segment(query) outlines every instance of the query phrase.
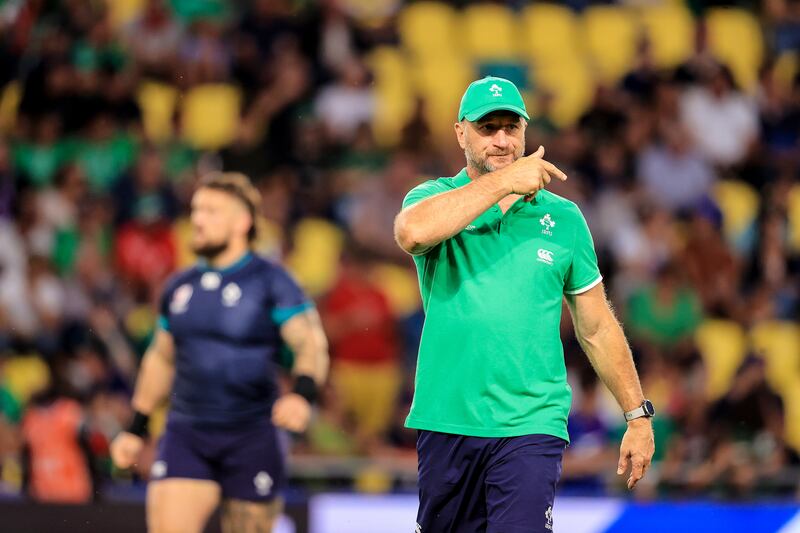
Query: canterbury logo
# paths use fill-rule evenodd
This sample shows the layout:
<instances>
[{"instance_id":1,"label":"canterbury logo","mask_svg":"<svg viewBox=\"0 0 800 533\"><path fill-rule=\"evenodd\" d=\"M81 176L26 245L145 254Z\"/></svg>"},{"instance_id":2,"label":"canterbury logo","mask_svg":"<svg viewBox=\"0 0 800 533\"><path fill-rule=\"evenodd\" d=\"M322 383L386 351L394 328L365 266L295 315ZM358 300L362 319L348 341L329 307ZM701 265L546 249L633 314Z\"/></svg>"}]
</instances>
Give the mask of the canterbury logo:
<instances>
[{"instance_id":1,"label":"canterbury logo","mask_svg":"<svg viewBox=\"0 0 800 533\"><path fill-rule=\"evenodd\" d=\"M537 260L547 264L552 265L554 261L553 256L553 252L545 249L539 249L537 252L538 259Z\"/></svg>"}]
</instances>

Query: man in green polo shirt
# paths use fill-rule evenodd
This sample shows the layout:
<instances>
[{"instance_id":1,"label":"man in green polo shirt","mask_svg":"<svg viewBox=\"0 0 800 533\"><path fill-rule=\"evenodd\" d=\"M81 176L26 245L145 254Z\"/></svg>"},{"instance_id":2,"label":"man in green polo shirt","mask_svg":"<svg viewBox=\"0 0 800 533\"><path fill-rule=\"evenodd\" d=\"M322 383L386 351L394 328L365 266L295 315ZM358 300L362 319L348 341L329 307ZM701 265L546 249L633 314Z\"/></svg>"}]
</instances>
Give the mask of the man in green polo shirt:
<instances>
[{"instance_id":1,"label":"man in green polo shirt","mask_svg":"<svg viewBox=\"0 0 800 533\"><path fill-rule=\"evenodd\" d=\"M529 117L518 89L507 79L488 77L471 83L462 99L455 131L468 165L455 176L424 182L408 193L394 227L399 246L414 256L426 316L418 359L415 395L406 426L418 429L420 503L417 533L466 532L520 533L553 531L552 505L563 451L568 441L567 421L571 400L559 331L563 297L567 300L579 340L597 372L619 402L629 426L621 444L618 475L631 468L627 483L631 489L645 473L653 453L652 404L645 400L625 337L607 302L589 229L577 205L544 189L552 179L568 179L564 173L543 158L544 148L524 158L524 135Z\"/></svg>"}]
</instances>

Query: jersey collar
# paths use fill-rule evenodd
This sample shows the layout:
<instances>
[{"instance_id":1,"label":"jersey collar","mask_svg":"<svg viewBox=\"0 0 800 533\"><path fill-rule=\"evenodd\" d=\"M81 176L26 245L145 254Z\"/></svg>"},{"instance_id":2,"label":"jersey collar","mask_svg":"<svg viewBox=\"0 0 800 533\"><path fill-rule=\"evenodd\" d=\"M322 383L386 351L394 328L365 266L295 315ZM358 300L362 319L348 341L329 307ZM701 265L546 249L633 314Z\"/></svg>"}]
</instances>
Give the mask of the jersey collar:
<instances>
[{"instance_id":1,"label":"jersey collar","mask_svg":"<svg viewBox=\"0 0 800 533\"><path fill-rule=\"evenodd\" d=\"M205 259L199 259L197 263L197 268L202 272L216 272L220 274L229 274L239 270L245 266L252 258L253 254L251 251L247 251L243 256L231 264L223 268L219 269L211 267Z\"/></svg>"}]
</instances>

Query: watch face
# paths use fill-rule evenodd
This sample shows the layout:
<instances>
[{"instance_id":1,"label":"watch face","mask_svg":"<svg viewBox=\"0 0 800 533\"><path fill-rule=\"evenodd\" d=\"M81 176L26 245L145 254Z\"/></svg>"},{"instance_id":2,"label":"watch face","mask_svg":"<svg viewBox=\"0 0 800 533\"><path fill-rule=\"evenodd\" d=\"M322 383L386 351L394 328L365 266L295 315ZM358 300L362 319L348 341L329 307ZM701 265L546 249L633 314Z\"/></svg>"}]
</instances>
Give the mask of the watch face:
<instances>
[{"instance_id":1,"label":"watch face","mask_svg":"<svg viewBox=\"0 0 800 533\"><path fill-rule=\"evenodd\" d=\"M645 412L647 417L653 417L655 413L655 410L653 405L649 400L645 400L643 406Z\"/></svg>"}]
</instances>

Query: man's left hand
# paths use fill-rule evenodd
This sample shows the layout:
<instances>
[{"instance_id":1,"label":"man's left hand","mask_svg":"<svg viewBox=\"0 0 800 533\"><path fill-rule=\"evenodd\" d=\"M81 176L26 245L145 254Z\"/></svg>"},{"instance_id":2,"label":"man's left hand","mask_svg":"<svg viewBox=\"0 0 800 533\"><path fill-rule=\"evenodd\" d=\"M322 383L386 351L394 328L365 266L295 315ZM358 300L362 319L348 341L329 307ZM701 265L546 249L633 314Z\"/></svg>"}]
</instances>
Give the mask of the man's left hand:
<instances>
[{"instance_id":1,"label":"man's left hand","mask_svg":"<svg viewBox=\"0 0 800 533\"><path fill-rule=\"evenodd\" d=\"M272 420L275 425L296 433L304 431L308 425L311 415L311 406L307 400L298 394L294 393L290 393L281 397L275 402L272 412Z\"/></svg>"},{"instance_id":2,"label":"man's left hand","mask_svg":"<svg viewBox=\"0 0 800 533\"><path fill-rule=\"evenodd\" d=\"M651 462L655 448L653 431L651 421L646 418L640 418L629 422L620 447L620 457L618 465L617 474L622 476L630 468L630 474L627 481L627 486L629 490L633 489L637 483L644 475Z\"/></svg>"}]
</instances>

